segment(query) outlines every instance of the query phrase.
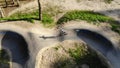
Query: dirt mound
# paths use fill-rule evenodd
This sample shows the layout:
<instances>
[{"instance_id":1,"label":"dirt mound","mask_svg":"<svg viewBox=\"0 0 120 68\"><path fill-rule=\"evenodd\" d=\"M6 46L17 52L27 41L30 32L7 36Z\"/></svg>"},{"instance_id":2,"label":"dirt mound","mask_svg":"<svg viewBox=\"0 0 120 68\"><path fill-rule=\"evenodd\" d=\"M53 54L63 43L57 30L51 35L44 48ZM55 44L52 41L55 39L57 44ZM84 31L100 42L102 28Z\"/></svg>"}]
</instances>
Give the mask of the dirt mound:
<instances>
[{"instance_id":1,"label":"dirt mound","mask_svg":"<svg viewBox=\"0 0 120 68\"><path fill-rule=\"evenodd\" d=\"M63 42L59 44L58 44L55 46L46 48L46 49L42 51L44 52L39 53L40 58L39 56L37 59L37 68L90 68L88 67L93 68L95 68L96 63L98 66L97 68L101 67L102 68L107 68L103 65L102 65L100 60L95 53L90 50L89 49L83 42L77 41L69 41L71 40L67 41L69 40ZM98 59L97 63L95 60L94 62L94 59Z\"/></svg>"}]
</instances>

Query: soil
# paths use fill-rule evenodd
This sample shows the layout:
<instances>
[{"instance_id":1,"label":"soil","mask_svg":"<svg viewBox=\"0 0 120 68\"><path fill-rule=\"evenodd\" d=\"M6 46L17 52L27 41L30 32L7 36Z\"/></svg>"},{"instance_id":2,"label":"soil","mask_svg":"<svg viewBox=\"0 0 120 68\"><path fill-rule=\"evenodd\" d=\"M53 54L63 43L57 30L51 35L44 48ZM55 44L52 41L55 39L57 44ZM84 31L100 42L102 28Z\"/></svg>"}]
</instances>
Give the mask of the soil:
<instances>
[{"instance_id":1,"label":"soil","mask_svg":"<svg viewBox=\"0 0 120 68\"><path fill-rule=\"evenodd\" d=\"M19 6L15 4L12 4L12 3L6 7L4 7L4 4L0 6L3 7L4 12L5 16L8 16L9 13L14 10L18 8L19 8ZM34 0L20 0L19 3L20 1L20 6L24 5Z\"/></svg>"},{"instance_id":2,"label":"soil","mask_svg":"<svg viewBox=\"0 0 120 68\"><path fill-rule=\"evenodd\" d=\"M38 63L37 64L37 68L93 68L96 66L91 67L90 65L89 67L89 64L94 65L98 63L100 63L97 65L101 64L100 65L98 68L100 67L102 68L106 68L101 62L97 62L99 61L101 60L99 58L98 60L96 63L95 61L91 61L93 56L92 56L92 52L90 52L91 55L87 55L87 51L89 51L89 49L86 45L85 43L79 41L67 40L68 41L63 41L63 42L58 44L54 46L49 47L42 49L44 50L40 52L39 55L40 56L38 60L37 58ZM84 48L80 51L82 56L84 56L86 55L92 58L88 58L87 57L81 60L84 60L82 61L75 61L75 58L70 55L69 50L73 50L79 48L79 47L82 48L80 47ZM83 55L82 52L86 52L86 54L84 53ZM79 57L81 56L79 55L78 55ZM79 58L78 60L80 60ZM86 61L87 58L87 62ZM102 67L100 66L104 66ZM95 57L94 58L95 60ZM78 63L80 64L77 64ZM93 63L95 64L92 64Z\"/></svg>"}]
</instances>

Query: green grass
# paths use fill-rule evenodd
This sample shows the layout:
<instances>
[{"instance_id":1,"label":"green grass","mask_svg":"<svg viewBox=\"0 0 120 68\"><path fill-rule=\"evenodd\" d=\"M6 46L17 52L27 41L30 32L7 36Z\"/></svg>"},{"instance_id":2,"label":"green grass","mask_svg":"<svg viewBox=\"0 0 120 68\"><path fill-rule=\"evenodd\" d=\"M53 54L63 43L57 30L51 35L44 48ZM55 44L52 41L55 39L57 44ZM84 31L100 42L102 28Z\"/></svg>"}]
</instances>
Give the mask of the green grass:
<instances>
[{"instance_id":1,"label":"green grass","mask_svg":"<svg viewBox=\"0 0 120 68\"><path fill-rule=\"evenodd\" d=\"M89 22L87 23L91 23L91 22L95 24L98 23L102 22L109 23L110 23L111 27L112 30L120 34L120 24L119 26L116 22L118 21L116 21L112 18L99 13L98 13L91 11L84 11L76 10L72 10L74 11L70 11L68 12L60 18L57 22L57 24L64 24L66 22L73 20L83 20Z\"/></svg>"},{"instance_id":2,"label":"green grass","mask_svg":"<svg viewBox=\"0 0 120 68\"><path fill-rule=\"evenodd\" d=\"M74 10L72 11L67 12L63 17L62 17L58 20L57 24L61 24L68 21L75 20L84 20L88 22L108 22L113 21L113 19L102 14L93 12L94 11L82 11L78 10Z\"/></svg>"},{"instance_id":3,"label":"green grass","mask_svg":"<svg viewBox=\"0 0 120 68\"><path fill-rule=\"evenodd\" d=\"M96 53L85 47L85 45L74 44L76 45L76 48L74 49L69 49L69 53L72 58L74 58L74 60L78 66L84 64L90 65L88 66L91 68L108 68L106 66L102 64L104 62L101 62Z\"/></svg>"},{"instance_id":4,"label":"green grass","mask_svg":"<svg viewBox=\"0 0 120 68\"><path fill-rule=\"evenodd\" d=\"M115 0L104 0L104 2L109 4L113 1Z\"/></svg>"},{"instance_id":5,"label":"green grass","mask_svg":"<svg viewBox=\"0 0 120 68\"><path fill-rule=\"evenodd\" d=\"M89 52L84 50L87 49L83 46L80 46L76 44L74 45L76 45L76 49L69 49L69 53L71 57L73 57L77 64L81 63L82 62L81 59L85 57L84 56L88 54Z\"/></svg>"},{"instance_id":6,"label":"green grass","mask_svg":"<svg viewBox=\"0 0 120 68\"><path fill-rule=\"evenodd\" d=\"M38 15L38 11L34 11L34 12L27 13L23 13L19 12L12 15L8 17L2 18L1 17L0 21L14 21L23 20L28 21L33 23L34 18L35 19L38 19L39 13Z\"/></svg>"},{"instance_id":7,"label":"green grass","mask_svg":"<svg viewBox=\"0 0 120 68\"><path fill-rule=\"evenodd\" d=\"M105 22L110 23L111 27L112 30L120 34L120 25L116 24L116 21L113 19L109 17L99 13L96 13L92 11L87 11L73 10L74 11L70 11L68 12L60 18L57 22L57 24L63 24L65 22L73 20L83 20L89 22L89 23L94 22L96 25L96 23ZM36 10L36 11L28 13L23 13L19 12L8 17L2 18L0 18L0 21L17 21L21 20L28 21L32 23L34 23L34 20L38 20L39 16L38 10ZM42 22L44 25L48 25L48 26L52 24L53 26L55 23L53 17L53 15L46 12L43 12L42 15Z\"/></svg>"},{"instance_id":8,"label":"green grass","mask_svg":"<svg viewBox=\"0 0 120 68\"><path fill-rule=\"evenodd\" d=\"M42 16L42 23L45 25L49 25L53 23L54 21L54 20L51 15L47 13L43 13Z\"/></svg>"},{"instance_id":9,"label":"green grass","mask_svg":"<svg viewBox=\"0 0 120 68\"><path fill-rule=\"evenodd\" d=\"M111 29L119 34L120 34L120 24L114 23L110 23L111 27Z\"/></svg>"},{"instance_id":10,"label":"green grass","mask_svg":"<svg viewBox=\"0 0 120 68\"><path fill-rule=\"evenodd\" d=\"M22 20L32 22L30 23L34 23L34 20L38 20L39 18L39 13L37 9L36 11L28 13L23 13L19 12L12 15L8 17L2 18L0 18L0 21L18 21ZM54 22L54 21L51 15L47 13L43 13L42 16L42 23L45 24L50 24Z\"/></svg>"}]
</instances>

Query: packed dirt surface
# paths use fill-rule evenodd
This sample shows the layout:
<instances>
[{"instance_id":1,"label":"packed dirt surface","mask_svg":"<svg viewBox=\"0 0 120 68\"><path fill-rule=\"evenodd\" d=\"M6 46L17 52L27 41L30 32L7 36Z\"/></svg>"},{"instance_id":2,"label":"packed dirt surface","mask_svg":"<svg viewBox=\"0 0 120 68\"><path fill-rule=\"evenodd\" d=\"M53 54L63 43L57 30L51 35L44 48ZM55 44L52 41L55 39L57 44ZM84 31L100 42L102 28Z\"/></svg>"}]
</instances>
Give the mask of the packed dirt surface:
<instances>
[{"instance_id":1,"label":"packed dirt surface","mask_svg":"<svg viewBox=\"0 0 120 68\"><path fill-rule=\"evenodd\" d=\"M84 29L94 31L99 34L103 35L105 37L110 38L110 39L115 45L119 45L120 46L119 42L120 44L120 35L111 30L110 26L111 27L108 23L103 23L101 22L100 24L96 24L96 25L93 23L94 24L90 23L89 23L85 21L68 21L70 22L66 22L63 26L63 27L67 33L68 28L69 29Z\"/></svg>"},{"instance_id":2,"label":"packed dirt surface","mask_svg":"<svg viewBox=\"0 0 120 68\"><path fill-rule=\"evenodd\" d=\"M23 36L25 39L27 41L30 52L30 57L32 60L30 59L28 62L28 68L35 68L33 67L38 66L42 64L43 64L43 67L46 66L44 63L41 63L41 53L46 57L43 61L48 64L48 68L51 64L50 62L58 61L57 57L54 56L56 53L55 49L59 49L57 47L49 51L43 49L47 47L49 48L54 45L58 43L62 44L60 45L65 45L65 46L62 47L66 49L72 47L72 41L68 42L60 43L66 40L83 40L80 38L83 38L82 35L78 35L77 37L77 30L75 29L84 29L88 30L93 31L102 35L108 39L109 40L110 40L113 45L111 45L110 50L113 47L113 50L115 46L116 47L118 48L120 37L117 33L113 32L110 28L110 25L105 23L102 23L98 25L96 23L96 25L89 23L88 23L84 21L70 21L66 23L61 27L62 31L67 33L67 35L59 37L57 37L60 33L60 29L55 28L57 27L51 28L46 28L38 21L39 22L35 21L37 23L31 23L24 21L12 21L8 22L0 23L1 24L0 27L1 27L0 30L3 31L7 30L8 31L12 31L17 33ZM101 53L106 55L109 56L115 57L117 60L117 55L115 55L113 54L115 50L114 50L110 52L109 50L106 52L104 52L106 47L105 46L107 45L101 46L105 43L100 44L97 42L101 40L99 40L90 39L91 37L89 38L90 35L86 36L84 38L87 42L87 44L91 44L90 48L94 44L95 49L99 49L101 52ZM57 54L64 53L59 56L61 56L65 53L65 56L70 59L71 58L63 51L58 51ZM14 66L17 66L21 68L18 63L14 63ZM50 54L49 56L45 56L48 54ZM48 38L43 38L43 36L46 37ZM49 61L47 62L47 57ZM35 67L38 68L42 68L40 67ZM62 50L64 49L59 48ZM118 65L116 66L119 66L119 62ZM14 40L11 41L14 42ZM111 58L112 57L108 58L111 59ZM92 42L90 41L92 40ZM18 43L17 45L19 45ZM66 45L64 44L68 44ZM114 45L114 47L112 46ZM44 52L45 50L45 54ZM54 57L56 58L53 58ZM36 64L38 65L35 65ZM74 67L74 64L73 65Z\"/></svg>"},{"instance_id":3,"label":"packed dirt surface","mask_svg":"<svg viewBox=\"0 0 120 68\"><path fill-rule=\"evenodd\" d=\"M4 37L3 34L4 33L1 34L2 38L1 36L0 40L2 44L3 42L2 47L5 46L5 47L9 46L11 47L7 49L13 50L12 52L15 54L11 54L14 56L10 57L11 58L21 58L20 63L16 62L19 60L15 59L14 60L13 62L13 60L11 61L12 63L13 68L20 68L24 67L24 65L28 65L27 67L30 68L34 68L35 66L34 67L36 56L39 50L40 50L44 47L49 46L51 44L53 44L57 42L57 40L55 39L44 40L43 38L39 38L39 37L44 35L47 36L55 36L57 32L55 32L56 30L48 28L45 28L42 24L38 23L35 24L29 23L25 21L13 21L15 22L11 21L13 22L0 23L1 24L0 26L1 32L6 32L7 31L14 32L22 36L23 36L26 41L27 45L28 43L29 51L30 59L28 58L26 58L30 60L26 63L25 62L23 66L23 63L21 62L24 62L21 57L23 56L23 52L21 55L19 44L20 46L24 44L20 44L21 42L22 41L18 41L20 40L13 37L14 36L9 35L9 39ZM24 49L21 51L25 51ZM15 50L18 52L13 51ZM24 47L23 45L22 49ZM20 54L19 55L19 56L16 55ZM27 63L28 63L30 63L28 64Z\"/></svg>"},{"instance_id":4,"label":"packed dirt surface","mask_svg":"<svg viewBox=\"0 0 120 68\"><path fill-rule=\"evenodd\" d=\"M0 23L0 30L2 31L6 31L6 30L15 32L21 35L27 41L29 49L29 54L30 58L27 62L26 64L24 63L21 63L22 65L16 64L18 63L13 63L14 66L17 66L13 68L22 68L20 67L24 64L28 67L29 68L34 68L36 65L36 68L58 68L65 65L68 68L72 68L76 67L76 68L80 67L85 68L89 68L89 65L88 65L84 63L80 65L76 65L76 62L75 62L73 57L70 56L68 52L70 48L71 49L75 49L74 43L78 43L82 45L87 49L88 49L86 45L89 44L90 44L90 47L95 47L92 49L96 49L96 52L101 53L107 57L107 59L106 61L109 62L108 60L111 60L115 68L119 68L119 61L116 59L120 59L119 56L120 51L118 50L117 52L117 48L119 48L120 42L120 36L116 33L111 30L110 25L106 23L96 24L89 23L85 21L70 21L62 25L59 30L57 27L51 28L45 28L39 21L35 21L35 23L34 24L29 22L23 21L12 21L8 22ZM110 3L105 3L104 0L39 0L41 1L42 11L47 11L55 14L55 19L57 20L64 14L68 11L73 10L88 10L101 13L114 18L119 21L120 19L120 2L119 0L115 0ZM12 8L5 9L6 12L9 16L18 12L28 13L37 9L38 9L37 0L33 1L28 2L30 3L23 2L21 6L14 9L15 8L11 9ZM102 42L98 39L91 37L91 34L87 33L85 34L81 32L78 30L76 29L85 29L89 31L92 31L99 34L103 36L107 39L112 43L110 47L107 48L107 44L103 44L106 42ZM60 33L60 29L64 32L68 33L67 34L67 35L59 37L57 37ZM4 44L11 44L15 42L13 39L12 42L6 43ZM20 45L20 44L16 42L16 45ZM84 46L83 44L83 42L80 41L82 40L84 41ZM64 41L66 40L73 40L71 41ZM21 54L19 54L22 56L25 56ZM77 34L77 33L81 33L82 34ZM16 37L15 40L17 40ZM77 41L77 42L75 41L76 39ZM18 51L20 51L19 48ZM114 63L118 62L117 63L117 64ZM43 38L46 37L48 38ZM66 63L63 62L65 61ZM78 41L79 39L79 43Z\"/></svg>"},{"instance_id":5,"label":"packed dirt surface","mask_svg":"<svg viewBox=\"0 0 120 68\"><path fill-rule=\"evenodd\" d=\"M5 5L5 1L4 0L0 0L0 2L4 2L0 4L0 7L4 7L2 9L5 16L8 16L9 14L10 13L14 10L30 2L35 1L33 0L19 0L19 6L16 2L16 0L14 4L12 1L8 0L7 2L8 4L6 8ZM11 3L10 4L10 2L11 2ZM2 5L1 6L1 4L2 4Z\"/></svg>"},{"instance_id":6,"label":"packed dirt surface","mask_svg":"<svg viewBox=\"0 0 120 68\"><path fill-rule=\"evenodd\" d=\"M101 13L114 18L117 20L120 20L120 1L118 0L114 0L110 2L112 3L106 3L105 0L51 0L53 1L49 0L41 0L42 4L41 2L43 10L49 7L54 7L54 9L57 9L56 6L63 10L63 12L65 12L71 10L91 10L92 11Z\"/></svg>"}]
</instances>

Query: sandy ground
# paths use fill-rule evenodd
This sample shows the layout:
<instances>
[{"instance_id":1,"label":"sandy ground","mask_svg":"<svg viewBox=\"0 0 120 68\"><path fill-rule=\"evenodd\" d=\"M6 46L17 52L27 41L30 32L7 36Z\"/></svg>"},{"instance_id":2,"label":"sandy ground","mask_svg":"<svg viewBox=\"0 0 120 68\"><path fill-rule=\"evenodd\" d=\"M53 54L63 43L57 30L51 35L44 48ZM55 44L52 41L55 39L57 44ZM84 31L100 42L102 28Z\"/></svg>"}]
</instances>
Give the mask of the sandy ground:
<instances>
[{"instance_id":1,"label":"sandy ground","mask_svg":"<svg viewBox=\"0 0 120 68\"><path fill-rule=\"evenodd\" d=\"M30 12L38 8L37 5L37 1L31 1L25 4L21 4L21 6L15 9L8 13L8 17L9 16L17 12Z\"/></svg>"},{"instance_id":2,"label":"sandy ground","mask_svg":"<svg viewBox=\"0 0 120 68\"><path fill-rule=\"evenodd\" d=\"M3 10L2 11L4 13L4 16L8 16L10 12L10 13L20 7L17 6L16 2L13 4L11 0L8 0L8 3L10 3L10 4L8 4L8 7L5 8L2 8ZM35 0L19 0L20 6L21 7L26 4ZM2 2L3 2L1 6L1 3L0 3L0 7L4 7L5 6L5 3L4 0ZM11 4L10 1L11 1ZM16 1L16 0L15 0Z\"/></svg>"},{"instance_id":3,"label":"sandy ground","mask_svg":"<svg viewBox=\"0 0 120 68\"><path fill-rule=\"evenodd\" d=\"M54 7L52 8L56 9L55 6L59 6L61 8L56 8L62 10L64 14L66 11L73 10L90 10L92 11L101 13L109 16L114 18L119 21L120 21L120 2L119 0L115 0L113 1L109 4L104 2L104 0L51 0L53 1L49 0L41 0L42 10L46 9L48 7ZM17 12L22 12L20 11L24 12L25 11L30 12L36 9L38 9L37 0L33 1L32 1L26 4L21 5L20 7L13 10L9 10L9 13L7 13L8 15L9 16ZM50 12L54 12L53 10ZM7 11L6 9L5 11Z\"/></svg>"},{"instance_id":4,"label":"sandy ground","mask_svg":"<svg viewBox=\"0 0 120 68\"><path fill-rule=\"evenodd\" d=\"M64 14L66 11L73 10L90 10L92 11L101 13L114 18L119 21L120 21L120 2L119 0L115 0L113 1L109 4L104 2L104 0L51 0L53 1L49 0L41 0L42 10L46 9L47 8L51 8L51 7L55 9L55 10L58 9L62 11ZM22 12L20 11L24 12L25 11L30 12L34 10L38 9L37 0L30 2L24 5L22 5L18 8L10 11L10 13L8 13L8 17L9 16L17 12ZM54 10L52 10L50 11L54 13ZM59 14L58 19L60 16Z\"/></svg>"},{"instance_id":5,"label":"sandy ground","mask_svg":"<svg viewBox=\"0 0 120 68\"><path fill-rule=\"evenodd\" d=\"M86 51L88 49L87 46L84 45L87 45L85 44L84 43L79 41L68 40L66 41L65 41L61 43L56 44L52 46L48 47L42 49L40 53L39 51L39 56L36 58L40 58L35 60L37 60L36 68L64 68L62 67L69 68L77 68L78 66L77 67L76 63L73 58L69 55L68 51L70 50L68 49L74 49L78 47L74 44L80 44L78 45L85 46L85 47L84 51L85 50ZM88 67L84 67L82 68L86 68Z\"/></svg>"},{"instance_id":6,"label":"sandy ground","mask_svg":"<svg viewBox=\"0 0 120 68\"><path fill-rule=\"evenodd\" d=\"M73 10L89 10L102 13L111 17L116 18L114 19L119 20L120 18L120 9L119 11L120 7L120 1L119 0L115 0L109 4L106 3L102 0L51 0L53 1L49 0L45 1L46 0L42 0L43 9L46 7L51 7L47 5L50 5L59 6L63 8L62 10L64 11L68 10L66 11Z\"/></svg>"}]
</instances>

